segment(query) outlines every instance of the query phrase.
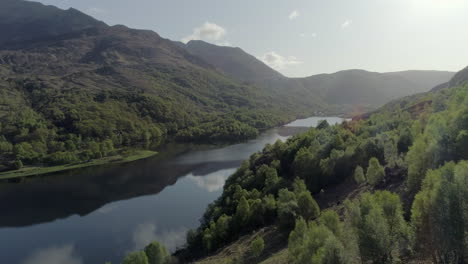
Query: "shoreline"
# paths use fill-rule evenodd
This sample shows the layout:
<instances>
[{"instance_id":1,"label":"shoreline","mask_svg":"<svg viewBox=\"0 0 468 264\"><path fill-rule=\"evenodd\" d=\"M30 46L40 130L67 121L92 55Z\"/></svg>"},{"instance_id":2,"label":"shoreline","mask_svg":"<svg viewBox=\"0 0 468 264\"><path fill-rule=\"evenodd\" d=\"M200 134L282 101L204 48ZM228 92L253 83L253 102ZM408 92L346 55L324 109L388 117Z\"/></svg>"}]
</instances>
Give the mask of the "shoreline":
<instances>
[{"instance_id":1,"label":"shoreline","mask_svg":"<svg viewBox=\"0 0 468 264\"><path fill-rule=\"evenodd\" d=\"M159 153L155 151L145 150L138 150L133 154L128 156L116 155L93 160L89 162L76 164L72 164L52 166L35 166L25 167L21 169L12 171L0 172L0 181L15 179L19 179L29 177L46 175L59 172L63 172L76 169L105 165L110 164L121 164L145 159L154 156Z\"/></svg>"}]
</instances>

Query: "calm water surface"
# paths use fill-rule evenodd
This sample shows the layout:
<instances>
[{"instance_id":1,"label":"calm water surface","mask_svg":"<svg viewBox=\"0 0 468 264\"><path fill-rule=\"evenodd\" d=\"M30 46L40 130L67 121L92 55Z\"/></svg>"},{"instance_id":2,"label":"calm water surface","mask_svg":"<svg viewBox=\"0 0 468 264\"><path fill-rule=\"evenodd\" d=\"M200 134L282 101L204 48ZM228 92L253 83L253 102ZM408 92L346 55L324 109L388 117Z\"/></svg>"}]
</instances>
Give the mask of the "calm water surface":
<instances>
[{"instance_id":1,"label":"calm water surface","mask_svg":"<svg viewBox=\"0 0 468 264\"><path fill-rule=\"evenodd\" d=\"M207 205L216 199L221 193L224 182L246 158L255 152L260 150L268 143L286 139L290 136L306 130L306 127L316 126L319 120L327 119L329 123L342 122L341 118L312 117L305 119L297 120L285 126L267 131L255 139L244 143L217 148L186 145L166 146L157 157L122 165L89 168L65 173L27 179L20 183L0 183L0 263L17 264L102 264L106 261L119 264L126 253L140 249L153 240L158 240L172 250L184 243L187 230L198 226L201 217Z\"/></svg>"}]
</instances>

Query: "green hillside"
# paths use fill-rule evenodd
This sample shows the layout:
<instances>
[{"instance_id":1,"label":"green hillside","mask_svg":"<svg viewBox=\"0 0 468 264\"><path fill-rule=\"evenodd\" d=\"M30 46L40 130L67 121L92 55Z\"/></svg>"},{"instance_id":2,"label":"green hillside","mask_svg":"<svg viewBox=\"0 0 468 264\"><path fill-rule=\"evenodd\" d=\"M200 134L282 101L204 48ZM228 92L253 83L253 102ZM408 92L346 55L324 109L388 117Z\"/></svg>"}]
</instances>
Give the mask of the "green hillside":
<instances>
[{"instance_id":1,"label":"green hillside","mask_svg":"<svg viewBox=\"0 0 468 264\"><path fill-rule=\"evenodd\" d=\"M393 102L364 118L360 118L331 127L325 122L303 134L293 137L284 143L280 141L251 156L226 182L222 196L208 207L198 229L188 233L186 247L174 254L181 262L196 261L200 263L423 263L465 263L468 259L467 245L468 207L468 84L464 84L406 98ZM263 238L263 251L253 244Z\"/></svg>"},{"instance_id":2,"label":"green hillside","mask_svg":"<svg viewBox=\"0 0 468 264\"><path fill-rule=\"evenodd\" d=\"M121 154L128 148L153 148L169 140L216 143L236 142L254 137L262 130L284 123L297 117L309 115L324 107L315 103L294 107L294 103L251 86L242 84L220 73L211 65L151 31L129 29L124 26L109 27L77 11L66 11L36 3L21 1L0 2L4 15L0 23L1 27L7 27L9 23L16 25L21 22L24 28L39 22L52 29L25 42L28 32L19 30L12 33L15 41L0 47L0 171L20 168L27 165L51 165L74 164ZM50 12L61 14L64 21L58 30L51 30L58 24L50 17ZM20 20L30 12L30 19Z\"/></svg>"}]
</instances>

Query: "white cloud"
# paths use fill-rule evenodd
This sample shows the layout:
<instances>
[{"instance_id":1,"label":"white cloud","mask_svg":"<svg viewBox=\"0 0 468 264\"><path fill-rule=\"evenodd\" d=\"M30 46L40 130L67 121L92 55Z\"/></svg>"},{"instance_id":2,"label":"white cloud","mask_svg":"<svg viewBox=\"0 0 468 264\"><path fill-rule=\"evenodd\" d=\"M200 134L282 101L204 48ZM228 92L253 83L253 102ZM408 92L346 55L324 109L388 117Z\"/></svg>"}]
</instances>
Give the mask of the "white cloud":
<instances>
[{"instance_id":1,"label":"white cloud","mask_svg":"<svg viewBox=\"0 0 468 264\"><path fill-rule=\"evenodd\" d=\"M349 27L353 22L354 21L347 19L349 20L344 21L341 26L342 29L345 29Z\"/></svg>"},{"instance_id":2,"label":"white cloud","mask_svg":"<svg viewBox=\"0 0 468 264\"><path fill-rule=\"evenodd\" d=\"M95 7L91 7L86 10L86 13L94 15L103 14L107 13L106 12L106 10L99 8Z\"/></svg>"},{"instance_id":3,"label":"white cloud","mask_svg":"<svg viewBox=\"0 0 468 264\"><path fill-rule=\"evenodd\" d=\"M134 248L130 251L135 251L142 250L146 246L152 242L157 241L165 245L168 250L172 252L176 250L178 246L184 245L185 240L188 229L182 227L176 230L166 231L161 233L157 233L157 229L155 224L147 222L149 223L144 223L137 226L133 234Z\"/></svg>"},{"instance_id":4,"label":"white cloud","mask_svg":"<svg viewBox=\"0 0 468 264\"><path fill-rule=\"evenodd\" d=\"M317 34L315 33L310 34L302 33L298 35L302 38L316 38L317 36Z\"/></svg>"},{"instance_id":5,"label":"white cloud","mask_svg":"<svg viewBox=\"0 0 468 264\"><path fill-rule=\"evenodd\" d=\"M266 64L271 67L278 70L284 69L285 67L293 65L301 64L302 62L295 57L293 56L284 57L273 51L272 51L265 54L259 58L261 60Z\"/></svg>"},{"instance_id":6,"label":"white cloud","mask_svg":"<svg viewBox=\"0 0 468 264\"><path fill-rule=\"evenodd\" d=\"M214 43L220 45L227 44L231 45L225 40L224 39L227 34L227 30L222 27L216 24L208 22L205 22L204 24L194 29L192 34L185 37L181 40L182 42L186 43L190 41L191 40L201 40Z\"/></svg>"},{"instance_id":7,"label":"white cloud","mask_svg":"<svg viewBox=\"0 0 468 264\"><path fill-rule=\"evenodd\" d=\"M39 250L34 253L23 262L25 264L65 264L63 263L70 264L82 264L83 262L79 257L75 256L74 247L73 245L67 245L60 247L52 247L44 249Z\"/></svg>"},{"instance_id":8,"label":"white cloud","mask_svg":"<svg viewBox=\"0 0 468 264\"><path fill-rule=\"evenodd\" d=\"M299 11L297 10L293 10L295 11L292 11L288 17L290 20L293 20L299 17L300 15Z\"/></svg>"}]
</instances>

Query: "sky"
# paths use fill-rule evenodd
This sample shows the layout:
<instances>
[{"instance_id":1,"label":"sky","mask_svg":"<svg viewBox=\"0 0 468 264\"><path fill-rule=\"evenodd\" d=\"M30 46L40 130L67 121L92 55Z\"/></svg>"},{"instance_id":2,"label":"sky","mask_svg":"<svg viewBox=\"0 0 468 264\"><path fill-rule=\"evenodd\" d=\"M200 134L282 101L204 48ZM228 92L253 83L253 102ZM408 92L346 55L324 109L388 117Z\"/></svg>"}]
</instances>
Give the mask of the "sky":
<instances>
[{"instance_id":1,"label":"sky","mask_svg":"<svg viewBox=\"0 0 468 264\"><path fill-rule=\"evenodd\" d=\"M290 77L302 77L322 73L329 73L349 69L362 69L379 72L385 72L405 70L439 70L458 71L468 65L468 29L468 0L462 0L131 0L39 0L45 4L49 4L64 8L73 7L111 25L122 24L132 28L153 30L165 38L186 42L192 39L201 39L214 44L238 47L260 59L273 68Z\"/></svg>"}]
</instances>

